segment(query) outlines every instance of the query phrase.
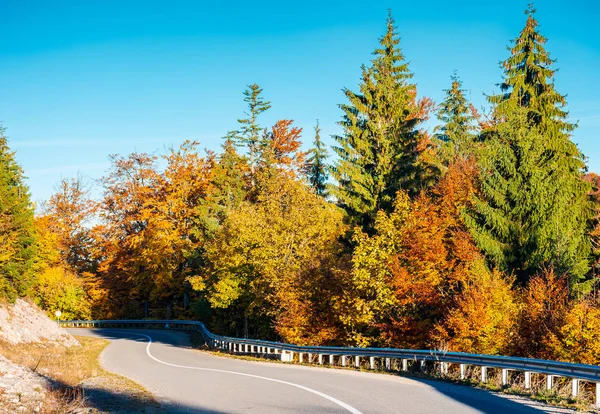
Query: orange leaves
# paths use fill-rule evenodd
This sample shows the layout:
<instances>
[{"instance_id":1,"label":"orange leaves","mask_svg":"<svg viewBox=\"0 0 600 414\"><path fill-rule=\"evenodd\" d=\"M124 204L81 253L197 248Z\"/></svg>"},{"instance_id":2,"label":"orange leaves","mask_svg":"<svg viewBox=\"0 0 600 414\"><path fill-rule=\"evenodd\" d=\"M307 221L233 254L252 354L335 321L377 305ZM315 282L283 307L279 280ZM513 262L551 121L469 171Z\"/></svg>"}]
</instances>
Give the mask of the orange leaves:
<instances>
[{"instance_id":1,"label":"orange leaves","mask_svg":"<svg viewBox=\"0 0 600 414\"><path fill-rule=\"evenodd\" d=\"M277 121L275 125L271 127L271 131L265 130L264 137L263 162L269 165L274 165L279 168L289 170L298 171L304 164L306 153L299 150L302 144L301 139L302 128L296 127L292 127L293 120L283 120Z\"/></svg>"}]
</instances>

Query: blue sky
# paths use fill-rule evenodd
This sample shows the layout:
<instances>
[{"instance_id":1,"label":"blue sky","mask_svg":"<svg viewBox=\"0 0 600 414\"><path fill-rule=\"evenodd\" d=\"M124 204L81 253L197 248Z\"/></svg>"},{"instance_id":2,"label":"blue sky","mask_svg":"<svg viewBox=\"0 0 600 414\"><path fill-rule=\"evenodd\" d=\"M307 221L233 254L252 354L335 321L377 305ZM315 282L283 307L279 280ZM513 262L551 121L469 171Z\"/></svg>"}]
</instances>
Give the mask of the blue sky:
<instances>
[{"instance_id":1,"label":"blue sky","mask_svg":"<svg viewBox=\"0 0 600 414\"><path fill-rule=\"evenodd\" d=\"M415 76L420 95L440 101L453 71L457 70L477 107L485 105L484 93L493 93L502 76L498 63L509 55L506 48L524 26L526 1L487 2L483 1L375 1L355 3L348 1L257 2L141 1L38 1L0 0L3 22L0 26L0 120L7 129L10 145L24 169L35 201L47 198L60 178L75 176L78 172L99 179L109 166L108 155L136 151L160 154L187 139L199 140L205 148L218 149L223 135L234 128L244 109L242 92L248 83L259 83L274 107L261 120L264 127L282 118L293 119L305 129L304 139L308 146L312 140L312 129L317 118L329 143L329 135L340 132L336 124L342 114L337 105L344 102L342 87L357 88L361 64L368 62L380 36L384 31L387 8L392 8L401 38L401 46ZM589 0L556 1L541 0L536 3L542 33L550 39L546 47L557 60L556 88L567 95L571 117L580 124L573 138L587 156L590 170L600 172L600 144L597 139L600 126L600 2Z\"/></svg>"}]
</instances>

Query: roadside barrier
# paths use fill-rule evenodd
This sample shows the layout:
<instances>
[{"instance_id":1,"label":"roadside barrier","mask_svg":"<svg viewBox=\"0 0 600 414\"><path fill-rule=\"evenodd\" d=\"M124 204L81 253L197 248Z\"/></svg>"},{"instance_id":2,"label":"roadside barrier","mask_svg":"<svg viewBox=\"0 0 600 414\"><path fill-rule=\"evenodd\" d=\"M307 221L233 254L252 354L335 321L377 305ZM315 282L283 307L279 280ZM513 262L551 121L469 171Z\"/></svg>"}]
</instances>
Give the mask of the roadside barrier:
<instances>
[{"instance_id":1,"label":"roadside barrier","mask_svg":"<svg viewBox=\"0 0 600 414\"><path fill-rule=\"evenodd\" d=\"M572 394L574 398L579 394L582 381L595 384L595 406L600 409L600 366L515 357L449 352L434 350L413 350L389 348L334 347L328 346L304 346L259 340L228 337L212 334L202 322L175 320L75 320L58 322L64 327L99 328L134 328L183 330L199 332L208 347L233 354L275 357L285 362L314 363L333 366L354 366L358 368L364 365L370 369L407 372L410 365L418 364L422 367L429 363L435 365L441 376L447 376L450 364L458 366L461 379L465 379L467 366L475 366L480 368L480 379L484 384L488 379L488 368L500 369L502 374L502 385L507 386L509 382L509 371L518 372L524 377L525 389L531 389L532 375L545 375L547 389L552 390L555 378L562 377L570 379L572 383Z\"/></svg>"}]
</instances>

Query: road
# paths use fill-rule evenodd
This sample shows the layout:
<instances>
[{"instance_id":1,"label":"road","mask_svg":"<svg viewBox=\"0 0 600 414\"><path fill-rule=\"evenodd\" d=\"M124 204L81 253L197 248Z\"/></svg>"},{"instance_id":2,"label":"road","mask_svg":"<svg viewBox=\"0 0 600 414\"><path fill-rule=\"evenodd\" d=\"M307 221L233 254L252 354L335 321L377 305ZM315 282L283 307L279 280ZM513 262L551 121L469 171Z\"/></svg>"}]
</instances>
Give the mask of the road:
<instances>
[{"instance_id":1,"label":"road","mask_svg":"<svg viewBox=\"0 0 600 414\"><path fill-rule=\"evenodd\" d=\"M191 348L188 336L182 332L155 330L92 329L68 329L72 334L94 336L109 339L111 343L102 354L101 361L105 369L133 379L154 394L169 412L178 413L351 413L356 414L365 413L512 413L567 412L518 397L512 397L439 381L415 379L391 375L285 364L247 361L203 352Z\"/></svg>"}]
</instances>

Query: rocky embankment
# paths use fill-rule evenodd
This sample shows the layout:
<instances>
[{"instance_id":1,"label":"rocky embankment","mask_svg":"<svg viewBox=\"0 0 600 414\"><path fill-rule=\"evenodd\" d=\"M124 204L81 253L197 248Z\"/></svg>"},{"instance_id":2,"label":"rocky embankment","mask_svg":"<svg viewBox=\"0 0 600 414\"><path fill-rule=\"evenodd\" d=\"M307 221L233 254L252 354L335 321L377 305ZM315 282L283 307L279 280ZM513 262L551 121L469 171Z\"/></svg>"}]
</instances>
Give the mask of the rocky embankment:
<instances>
[{"instance_id":1,"label":"rocky embankment","mask_svg":"<svg viewBox=\"0 0 600 414\"><path fill-rule=\"evenodd\" d=\"M46 316L44 312L28 301L20 299L14 304L6 304L0 305L0 342L14 346L30 343L50 343L68 347L80 345L74 338ZM17 365L0 355L0 412L19 412L44 411L43 402L47 399L51 384L47 379L30 369Z\"/></svg>"}]
</instances>

